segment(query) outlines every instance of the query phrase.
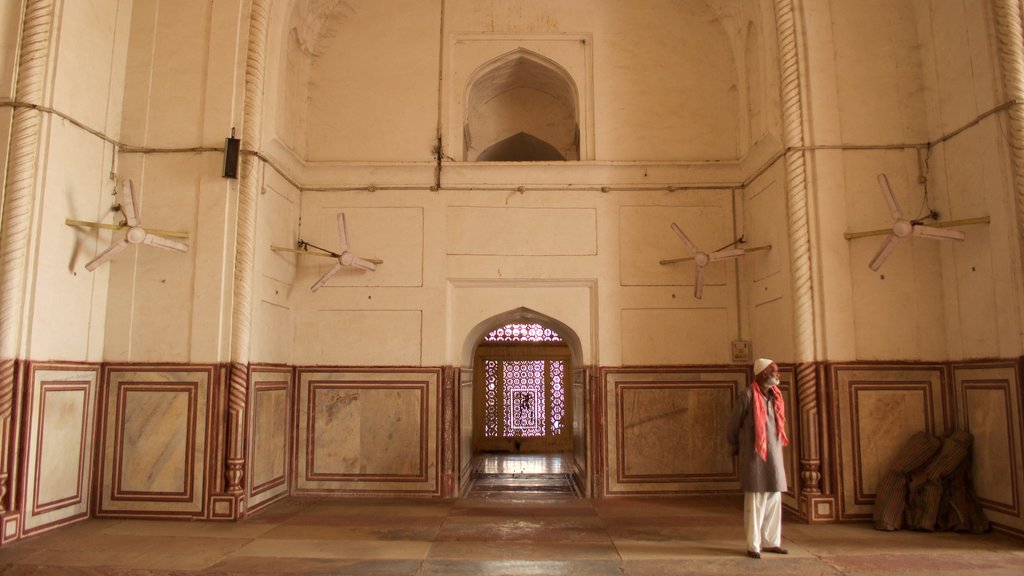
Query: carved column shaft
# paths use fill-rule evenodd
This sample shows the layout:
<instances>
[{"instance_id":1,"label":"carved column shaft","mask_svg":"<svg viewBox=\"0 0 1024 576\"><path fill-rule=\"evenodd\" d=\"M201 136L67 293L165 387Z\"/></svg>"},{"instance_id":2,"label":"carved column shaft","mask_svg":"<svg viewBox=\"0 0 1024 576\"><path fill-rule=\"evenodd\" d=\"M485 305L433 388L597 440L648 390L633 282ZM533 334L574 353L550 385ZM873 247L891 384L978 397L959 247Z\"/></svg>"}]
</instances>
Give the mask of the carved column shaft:
<instances>
[{"instance_id":1,"label":"carved column shaft","mask_svg":"<svg viewBox=\"0 0 1024 576\"><path fill-rule=\"evenodd\" d=\"M793 0L776 0L775 8L779 50L786 174L787 209L794 318L795 350L798 362L796 387L799 404L801 437L800 454L802 486L803 492L813 494L820 492L820 452L817 440L819 392L815 364L816 346L812 264L810 241L806 168L803 148L804 144L803 110L796 19Z\"/></svg>"},{"instance_id":2,"label":"carved column shaft","mask_svg":"<svg viewBox=\"0 0 1024 576\"><path fill-rule=\"evenodd\" d=\"M1024 255L1024 33L1022 19L1020 0L995 0L996 23L999 41L1000 61L1003 74L1003 82L1007 98L1016 102L1009 108L1011 150L1014 178L1014 193L1017 211L1018 244Z\"/></svg>"},{"instance_id":3,"label":"carved column shaft","mask_svg":"<svg viewBox=\"0 0 1024 576\"><path fill-rule=\"evenodd\" d=\"M253 0L251 11L245 74L245 95L243 113L241 179L239 187L231 339L231 364L228 395L228 449L226 479L228 493L243 494L245 459L245 411L247 400L250 352L256 220L260 162L253 153L259 149L260 143L267 31L269 15L269 0Z\"/></svg>"},{"instance_id":4,"label":"carved column shaft","mask_svg":"<svg viewBox=\"0 0 1024 576\"><path fill-rule=\"evenodd\" d=\"M5 438L10 438L12 407L15 390L16 363L20 344L23 298L26 287L25 273L30 236L42 120L40 111L31 108L19 107L14 110L3 209L3 221L0 225L0 251L2 255L2 267L0 279L0 434ZM28 0L24 14L15 100L22 103L42 105L51 43L51 32L54 16L52 0ZM7 510L8 481L10 476L8 464L11 446L3 446L0 456L0 513Z\"/></svg>"}]
</instances>

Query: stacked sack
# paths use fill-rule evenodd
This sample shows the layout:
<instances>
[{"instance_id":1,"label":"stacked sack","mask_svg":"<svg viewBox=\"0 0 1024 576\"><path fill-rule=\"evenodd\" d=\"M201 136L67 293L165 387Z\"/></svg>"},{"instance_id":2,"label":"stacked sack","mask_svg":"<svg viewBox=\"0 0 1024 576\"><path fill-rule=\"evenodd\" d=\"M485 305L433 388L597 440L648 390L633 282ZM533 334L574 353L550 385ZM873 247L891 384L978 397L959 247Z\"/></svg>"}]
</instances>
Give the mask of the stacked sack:
<instances>
[{"instance_id":1,"label":"stacked sack","mask_svg":"<svg viewBox=\"0 0 1024 576\"><path fill-rule=\"evenodd\" d=\"M889 472L882 481L876 500L873 518L877 530L898 530L905 524L911 529L931 531L946 530L975 533L988 532L989 524L973 489L970 470L970 450L973 440L971 434L957 429L942 440L922 432L913 435L901 450Z\"/></svg>"}]
</instances>

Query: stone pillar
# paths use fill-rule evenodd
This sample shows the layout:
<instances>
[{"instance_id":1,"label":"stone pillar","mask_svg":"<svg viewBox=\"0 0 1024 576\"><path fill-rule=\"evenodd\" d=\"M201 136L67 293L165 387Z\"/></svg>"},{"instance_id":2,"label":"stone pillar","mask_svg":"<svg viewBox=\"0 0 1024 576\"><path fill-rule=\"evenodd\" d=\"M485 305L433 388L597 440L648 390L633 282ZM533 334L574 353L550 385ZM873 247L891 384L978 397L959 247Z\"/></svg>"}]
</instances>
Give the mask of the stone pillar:
<instances>
[{"instance_id":1,"label":"stone pillar","mask_svg":"<svg viewBox=\"0 0 1024 576\"><path fill-rule=\"evenodd\" d=\"M251 9L248 46L246 62L242 136L241 180L239 188L231 334L231 356L228 393L226 480L226 492L238 498L239 504L236 512L240 518L244 513L246 413L249 372L256 221L260 161L256 155L260 146L265 63L270 0L253 0Z\"/></svg>"},{"instance_id":2,"label":"stone pillar","mask_svg":"<svg viewBox=\"0 0 1024 576\"><path fill-rule=\"evenodd\" d=\"M810 240L801 75L800 76L798 34L794 0L775 0L775 11L779 51L785 156L788 228L790 244L795 346L797 365L796 389L799 409L801 490L803 494L814 495L820 493L820 449L818 445L819 409L820 402L816 356L816 335L814 297L814 284Z\"/></svg>"},{"instance_id":3,"label":"stone pillar","mask_svg":"<svg viewBox=\"0 0 1024 576\"><path fill-rule=\"evenodd\" d=\"M1000 62L1003 73L1003 82L1006 98L1012 102L1009 108L1010 129L1009 133L1014 177L1014 193L1017 212L1017 240L1021 253L1024 254L1024 34L1020 0L995 0L995 11L1000 53Z\"/></svg>"},{"instance_id":4,"label":"stone pillar","mask_svg":"<svg viewBox=\"0 0 1024 576\"><path fill-rule=\"evenodd\" d=\"M41 132L42 112L34 107L42 105L49 61L54 12L52 0L28 0L24 13L12 128L2 222L0 226L0 250L2 257L0 276L0 436L9 443L0 448L0 514L12 507L8 501L10 472L12 410L15 393L18 357L21 341L23 298L26 287L26 273Z\"/></svg>"}]
</instances>

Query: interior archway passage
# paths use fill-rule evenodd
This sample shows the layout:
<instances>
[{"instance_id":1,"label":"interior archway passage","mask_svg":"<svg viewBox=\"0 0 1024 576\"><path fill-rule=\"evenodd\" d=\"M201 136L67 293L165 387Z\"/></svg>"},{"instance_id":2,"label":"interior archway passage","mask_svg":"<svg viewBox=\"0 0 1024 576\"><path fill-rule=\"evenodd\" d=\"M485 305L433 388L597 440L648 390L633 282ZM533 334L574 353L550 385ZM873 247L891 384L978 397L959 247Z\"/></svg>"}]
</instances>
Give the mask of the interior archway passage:
<instances>
[{"instance_id":1,"label":"interior archway passage","mask_svg":"<svg viewBox=\"0 0 1024 576\"><path fill-rule=\"evenodd\" d=\"M572 451L572 396L569 387L572 373L570 351L565 344L537 345L492 345L484 343L478 348L475 360L474 381L474 452L560 453Z\"/></svg>"}]
</instances>

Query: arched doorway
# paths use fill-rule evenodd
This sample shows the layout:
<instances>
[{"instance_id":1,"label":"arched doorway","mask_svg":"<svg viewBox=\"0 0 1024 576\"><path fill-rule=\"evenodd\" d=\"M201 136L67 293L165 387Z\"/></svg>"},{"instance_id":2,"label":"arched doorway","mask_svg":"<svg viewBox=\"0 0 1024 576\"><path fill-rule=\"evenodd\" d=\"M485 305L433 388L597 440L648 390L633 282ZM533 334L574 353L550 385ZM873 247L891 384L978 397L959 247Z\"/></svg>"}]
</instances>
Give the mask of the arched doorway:
<instances>
[{"instance_id":1,"label":"arched doorway","mask_svg":"<svg viewBox=\"0 0 1024 576\"><path fill-rule=\"evenodd\" d=\"M515 489L533 489L556 486L555 477L562 479L560 485L579 495L587 494L586 402L588 374L583 365L579 338L571 328L554 319L525 308L521 308L488 319L473 329L466 342L470 370L463 369L462 406L463 477L460 483L465 491L481 484L483 476L493 486L495 474L515 475Z\"/></svg>"}]
</instances>

